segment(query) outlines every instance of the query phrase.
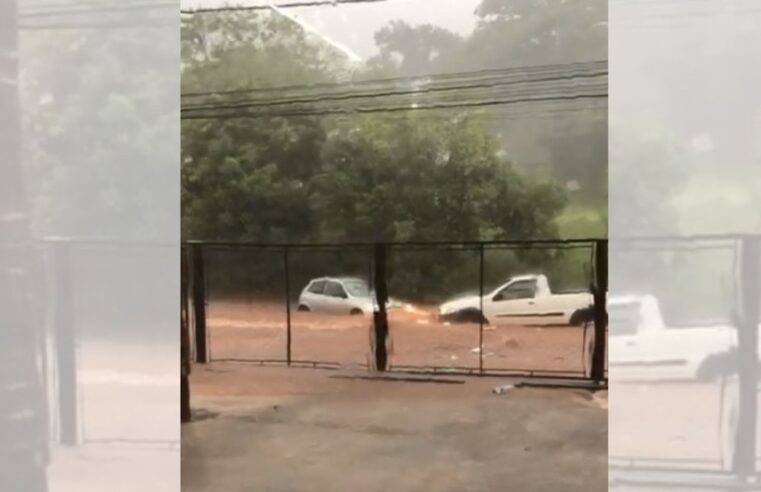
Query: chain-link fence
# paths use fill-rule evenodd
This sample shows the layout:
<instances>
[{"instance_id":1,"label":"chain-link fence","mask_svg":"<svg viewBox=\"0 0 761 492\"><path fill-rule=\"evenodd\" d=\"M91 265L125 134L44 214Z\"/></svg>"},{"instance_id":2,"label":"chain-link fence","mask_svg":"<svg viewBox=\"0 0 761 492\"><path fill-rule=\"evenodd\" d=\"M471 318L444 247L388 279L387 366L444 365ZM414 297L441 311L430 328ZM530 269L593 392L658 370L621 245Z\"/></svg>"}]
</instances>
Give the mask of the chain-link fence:
<instances>
[{"instance_id":1,"label":"chain-link fence","mask_svg":"<svg viewBox=\"0 0 761 492\"><path fill-rule=\"evenodd\" d=\"M634 480L640 472L654 473L667 482L694 477L694 472L718 481L758 475L761 465L758 447L761 442L759 396L759 306L761 302L761 238L754 236L708 236L704 237L641 238L614 240L610 243L611 269L608 308L610 319L610 379L617 388L616 417L612 422L611 435L618 437L610 443L611 471L616 480Z\"/></svg>"},{"instance_id":2,"label":"chain-link fence","mask_svg":"<svg viewBox=\"0 0 761 492\"><path fill-rule=\"evenodd\" d=\"M186 245L185 254L190 258L192 285L187 295L194 297L196 361L244 361L263 364L372 367L378 350L377 313L382 310L389 335L384 344L389 360L385 369L402 371L459 372L476 374L511 373L565 377L590 377L592 369L595 303L593 288L601 282L596 267L598 251L608 248L604 240L510 242L271 245L193 242ZM380 307L379 292L386 301Z\"/></svg>"},{"instance_id":3,"label":"chain-link fence","mask_svg":"<svg viewBox=\"0 0 761 492\"><path fill-rule=\"evenodd\" d=\"M179 438L174 429L163 428L160 423L175 420L179 392L177 364L179 348L176 326L169 326L166 321L178 315L168 312L164 299L167 292L176 291L180 284L176 247L163 245L105 243L81 241L57 240L44 242L39 246L43 265L42 284L47 291L43 294L50 301L46 318L44 367L47 377L51 438L64 444L126 442L176 444ZM141 405L141 401L150 401L152 405Z\"/></svg>"}]
</instances>

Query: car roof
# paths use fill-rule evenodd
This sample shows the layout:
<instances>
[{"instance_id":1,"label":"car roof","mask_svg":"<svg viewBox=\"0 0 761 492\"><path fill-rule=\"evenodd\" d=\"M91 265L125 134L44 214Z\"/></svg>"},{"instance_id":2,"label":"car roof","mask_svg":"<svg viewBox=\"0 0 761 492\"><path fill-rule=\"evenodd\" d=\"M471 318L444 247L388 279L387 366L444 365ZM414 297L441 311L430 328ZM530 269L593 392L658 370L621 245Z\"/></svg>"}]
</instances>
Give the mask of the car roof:
<instances>
[{"instance_id":1,"label":"car roof","mask_svg":"<svg viewBox=\"0 0 761 492\"><path fill-rule=\"evenodd\" d=\"M652 295L648 294L629 294L627 295L611 296L608 300L608 306L616 306L636 304L644 304L656 302L656 298Z\"/></svg>"},{"instance_id":2,"label":"car roof","mask_svg":"<svg viewBox=\"0 0 761 492\"><path fill-rule=\"evenodd\" d=\"M519 275L513 276L507 281L517 281L534 280L539 278L541 276L538 274L523 274Z\"/></svg>"},{"instance_id":3,"label":"car roof","mask_svg":"<svg viewBox=\"0 0 761 492\"><path fill-rule=\"evenodd\" d=\"M310 284L319 281L335 281L339 282L352 281L357 281L364 282L366 281L358 277L329 277L321 277L315 278L310 281Z\"/></svg>"}]
</instances>

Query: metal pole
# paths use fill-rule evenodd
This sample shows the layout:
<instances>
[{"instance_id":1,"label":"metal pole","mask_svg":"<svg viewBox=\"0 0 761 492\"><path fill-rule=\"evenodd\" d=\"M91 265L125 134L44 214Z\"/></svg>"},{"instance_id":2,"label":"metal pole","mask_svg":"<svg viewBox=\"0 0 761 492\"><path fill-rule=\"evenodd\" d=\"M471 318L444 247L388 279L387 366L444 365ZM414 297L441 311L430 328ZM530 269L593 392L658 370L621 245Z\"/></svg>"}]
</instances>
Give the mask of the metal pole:
<instances>
[{"instance_id":1,"label":"metal pole","mask_svg":"<svg viewBox=\"0 0 761 492\"><path fill-rule=\"evenodd\" d=\"M188 292L189 281L188 276L188 272L187 250L181 247L181 389L181 422L189 422L191 418L190 395L189 376L191 368L190 359L190 346Z\"/></svg>"},{"instance_id":2,"label":"metal pole","mask_svg":"<svg viewBox=\"0 0 761 492\"><path fill-rule=\"evenodd\" d=\"M386 343L388 335L388 324L386 308L387 299L386 270L386 263L387 249L385 245L381 244L376 244L375 249L375 264L374 285L377 305L374 314L375 361L377 371L386 371L388 364L388 357Z\"/></svg>"},{"instance_id":3,"label":"metal pole","mask_svg":"<svg viewBox=\"0 0 761 492\"><path fill-rule=\"evenodd\" d=\"M193 304L195 328L196 363L208 363L208 354L206 324L206 315L205 308L206 298L204 274L204 263L202 246L195 243L192 247L192 265L193 273L192 278L193 300Z\"/></svg>"},{"instance_id":4,"label":"metal pole","mask_svg":"<svg viewBox=\"0 0 761 492\"><path fill-rule=\"evenodd\" d=\"M735 452L732 467L737 475L744 477L755 475L756 467L756 450L758 407L758 350L759 304L761 300L761 237L747 237L742 239L741 248L740 279L740 311L738 331L739 413L735 438Z\"/></svg>"},{"instance_id":5,"label":"metal pole","mask_svg":"<svg viewBox=\"0 0 761 492\"><path fill-rule=\"evenodd\" d=\"M594 345L592 358L591 378L599 383L604 380L605 376L606 341L607 317L607 305L606 307L608 284L608 244L607 240L597 240L595 246L595 279L593 296L594 302Z\"/></svg>"},{"instance_id":6,"label":"metal pole","mask_svg":"<svg viewBox=\"0 0 761 492\"><path fill-rule=\"evenodd\" d=\"M483 299L484 293L484 245L482 242L479 247L479 310L480 314L479 325L479 374L483 375L483 349L484 345L483 341L484 329Z\"/></svg>"},{"instance_id":7,"label":"metal pole","mask_svg":"<svg viewBox=\"0 0 761 492\"><path fill-rule=\"evenodd\" d=\"M55 280L56 289L55 294L55 323L54 330L56 342L56 356L58 379L58 388L60 431L60 440L63 445L74 446L78 444L79 431L78 426L78 413L76 343L76 338L74 322L70 257L69 245L64 243L57 243L54 250Z\"/></svg>"},{"instance_id":8,"label":"metal pole","mask_svg":"<svg viewBox=\"0 0 761 492\"><path fill-rule=\"evenodd\" d=\"M287 337L286 342L286 351L287 365L290 366L292 357L291 352L291 346L292 342L291 333L291 323L290 284L289 261L289 255L288 248L286 247L283 255L285 278L285 291L286 313L286 333Z\"/></svg>"}]
</instances>

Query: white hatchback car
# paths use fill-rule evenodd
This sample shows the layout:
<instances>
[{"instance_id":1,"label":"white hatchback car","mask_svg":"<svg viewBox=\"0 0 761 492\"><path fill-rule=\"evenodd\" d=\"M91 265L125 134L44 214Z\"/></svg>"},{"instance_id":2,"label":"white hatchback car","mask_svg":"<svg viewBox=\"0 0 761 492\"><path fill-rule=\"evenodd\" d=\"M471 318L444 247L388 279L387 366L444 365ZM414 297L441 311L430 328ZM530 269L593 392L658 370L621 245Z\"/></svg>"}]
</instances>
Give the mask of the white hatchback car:
<instances>
[{"instance_id":1,"label":"white hatchback car","mask_svg":"<svg viewBox=\"0 0 761 492\"><path fill-rule=\"evenodd\" d=\"M322 277L311 280L301 293L298 304L298 311L310 311L340 314L348 314L357 315L362 314L369 315L373 313L374 309L373 297L366 282L360 278L344 277L340 278Z\"/></svg>"}]
</instances>

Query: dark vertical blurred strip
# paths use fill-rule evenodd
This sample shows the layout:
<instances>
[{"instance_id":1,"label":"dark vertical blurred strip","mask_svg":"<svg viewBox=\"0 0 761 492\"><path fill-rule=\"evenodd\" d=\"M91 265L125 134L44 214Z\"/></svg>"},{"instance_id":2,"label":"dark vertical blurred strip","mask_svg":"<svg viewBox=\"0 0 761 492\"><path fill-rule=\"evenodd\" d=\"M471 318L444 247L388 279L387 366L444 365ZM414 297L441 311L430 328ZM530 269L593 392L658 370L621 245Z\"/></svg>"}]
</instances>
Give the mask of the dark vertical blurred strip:
<instances>
[{"instance_id":1,"label":"dark vertical blurred strip","mask_svg":"<svg viewBox=\"0 0 761 492\"><path fill-rule=\"evenodd\" d=\"M591 374L593 380L600 382L605 379L605 360L607 351L606 347L607 313L608 271L608 240L597 240L595 248L595 281L593 297L594 303L594 345L592 357L592 363Z\"/></svg>"},{"instance_id":2,"label":"dark vertical blurred strip","mask_svg":"<svg viewBox=\"0 0 761 492\"><path fill-rule=\"evenodd\" d=\"M190 360L191 356L190 351L190 327L188 297L189 299L189 278L188 261L187 256L188 252L186 248L181 247L181 277L180 281L181 285L181 403L181 422L189 422L191 418L189 377L191 368Z\"/></svg>"},{"instance_id":3,"label":"dark vertical blurred strip","mask_svg":"<svg viewBox=\"0 0 761 492\"><path fill-rule=\"evenodd\" d=\"M196 363L207 363L209 358L206 317L206 290L203 247L200 243L191 245L192 259L192 272L193 308L195 324L195 339Z\"/></svg>"},{"instance_id":4,"label":"dark vertical blurred strip","mask_svg":"<svg viewBox=\"0 0 761 492\"><path fill-rule=\"evenodd\" d=\"M759 380L758 355L759 305L761 301L761 239L757 237L745 237L742 242L741 248L740 279L741 284L740 301L741 310L739 320L738 343L740 396L733 470L738 476L749 477L756 474L757 437L758 413L758 384Z\"/></svg>"},{"instance_id":5,"label":"dark vertical blurred strip","mask_svg":"<svg viewBox=\"0 0 761 492\"><path fill-rule=\"evenodd\" d=\"M283 253L285 284L286 321L286 357L287 365L290 366L292 361L292 338L291 315L291 299L290 278L289 255L288 247L285 247Z\"/></svg>"},{"instance_id":6,"label":"dark vertical blurred strip","mask_svg":"<svg viewBox=\"0 0 761 492\"><path fill-rule=\"evenodd\" d=\"M479 374L483 375L484 368L483 366L484 336L484 323L485 319L484 314L483 300L484 296L484 278L485 256L484 245L482 242L479 246L479 314L480 312L479 321Z\"/></svg>"},{"instance_id":7,"label":"dark vertical blurred strip","mask_svg":"<svg viewBox=\"0 0 761 492\"><path fill-rule=\"evenodd\" d=\"M76 329L73 308L74 303L71 264L71 245L66 242L57 242L54 246L55 293L54 332L56 351L56 366L58 378L58 401L60 428L60 440L62 445L75 446L79 441L79 427L77 379Z\"/></svg>"},{"instance_id":8,"label":"dark vertical blurred strip","mask_svg":"<svg viewBox=\"0 0 761 492\"><path fill-rule=\"evenodd\" d=\"M20 108L18 88L19 64L18 48L17 7L15 0L2 0L0 4L0 481L2 490L47 491L46 468L48 451L47 414L40 348L43 328L34 324L30 306L31 287L29 237L29 223L20 156Z\"/></svg>"},{"instance_id":9,"label":"dark vertical blurred strip","mask_svg":"<svg viewBox=\"0 0 761 492\"><path fill-rule=\"evenodd\" d=\"M386 277L387 271L387 257L388 249L386 245L382 244L375 244L374 265L375 265L374 278L374 288L376 299L376 304L374 314L375 362L375 369L379 371L386 371L388 368L388 359L387 344L389 332L388 321L386 307L388 299L388 294Z\"/></svg>"}]
</instances>

